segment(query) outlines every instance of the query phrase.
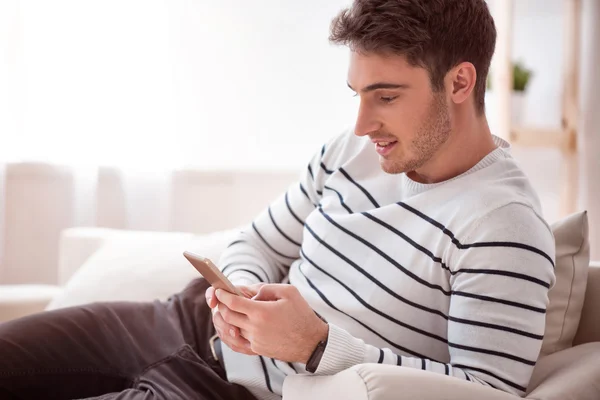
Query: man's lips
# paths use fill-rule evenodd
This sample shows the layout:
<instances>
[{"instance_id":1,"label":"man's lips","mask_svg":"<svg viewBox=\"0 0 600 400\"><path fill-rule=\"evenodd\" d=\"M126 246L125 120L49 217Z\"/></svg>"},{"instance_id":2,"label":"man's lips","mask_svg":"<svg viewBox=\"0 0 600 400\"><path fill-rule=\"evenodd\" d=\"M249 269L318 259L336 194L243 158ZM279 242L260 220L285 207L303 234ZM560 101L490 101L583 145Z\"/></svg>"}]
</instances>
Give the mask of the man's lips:
<instances>
[{"instance_id":1,"label":"man's lips","mask_svg":"<svg viewBox=\"0 0 600 400\"><path fill-rule=\"evenodd\" d=\"M386 156L390 154L395 147L398 141L394 140L374 140L375 145L377 153L381 155L382 156Z\"/></svg>"},{"instance_id":2,"label":"man's lips","mask_svg":"<svg viewBox=\"0 0 600 400\"><path fill-rule=\"evenodd\" d=\"M390 143L395 142L398 140L395 138L371 138L371 142L376 144L379 143L384 143L388 142Z\"/></svg>"}]
</instances>

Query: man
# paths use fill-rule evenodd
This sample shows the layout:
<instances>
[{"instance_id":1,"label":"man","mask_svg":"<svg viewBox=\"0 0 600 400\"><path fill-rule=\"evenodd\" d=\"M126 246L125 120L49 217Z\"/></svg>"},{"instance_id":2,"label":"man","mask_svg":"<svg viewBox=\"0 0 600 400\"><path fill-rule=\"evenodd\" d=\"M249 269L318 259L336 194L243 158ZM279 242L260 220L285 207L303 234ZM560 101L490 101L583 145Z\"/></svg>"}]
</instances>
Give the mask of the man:
<instances>
[{"instance_id":1,"label":"man","mask_svg":"<svg viewBox=\"0 0 600 400\"><path fill-rule=\"evenodd\" d=\"M148 304L102 303L32 316L0 326L0 393L6 398L36 398L167 399L280 398L285 377L294 374L332 375L359 363L379 363L422 369L523 396L525 392L542 343L549 288L554 284L554 242L550 228L542 218L536 193L509 153L508 144L491 134L484 113L485 83L496 38L495 27L484 0L356 0L332 22L331 42L348 45L351 51L348 85L361 99L355 130L334 138L314 155L301 179L267 209L225 251L218 266L246 294L246 298L211 289L200 279L166 302Z\"/></svg>"}]
</instances>

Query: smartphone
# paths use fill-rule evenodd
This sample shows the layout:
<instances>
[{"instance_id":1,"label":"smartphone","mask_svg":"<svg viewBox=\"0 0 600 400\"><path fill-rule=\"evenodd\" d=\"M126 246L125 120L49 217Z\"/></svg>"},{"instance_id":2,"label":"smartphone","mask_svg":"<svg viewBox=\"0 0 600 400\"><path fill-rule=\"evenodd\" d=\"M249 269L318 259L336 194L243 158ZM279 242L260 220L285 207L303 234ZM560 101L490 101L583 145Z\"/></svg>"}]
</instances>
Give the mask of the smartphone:
<instances>
[{"instance_id":1,"label":"smartphone","mask_svg":"<svg viewBox=\"0 0 600 400\"><path fill-rule=\"evenodd\" d=\"M188 251L184 251L183 255L210 284L216 289L222 289L234 294L241 296L244 296L231 282L215 265L210 259Z\"/></svg>"}]
</instances>

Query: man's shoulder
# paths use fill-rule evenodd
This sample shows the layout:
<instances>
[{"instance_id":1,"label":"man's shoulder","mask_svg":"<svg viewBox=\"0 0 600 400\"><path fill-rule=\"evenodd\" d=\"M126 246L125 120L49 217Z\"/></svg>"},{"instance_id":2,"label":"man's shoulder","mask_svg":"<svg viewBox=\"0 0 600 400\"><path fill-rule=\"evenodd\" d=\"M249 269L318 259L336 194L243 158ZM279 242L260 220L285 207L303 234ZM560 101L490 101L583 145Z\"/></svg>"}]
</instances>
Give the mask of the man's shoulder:
<instances>
[{"instance_id":1,"label":"man's shoulder","mask_svg":"<svg viewBox=\"0 0 600 400\"><path fill-rule=\"evenodd\" d=\"M552 231L550 226L539 209L536 209L530 202L519 199L502 203L498 203L495 207L486 209L481 212L473 220L470 229L472 231L484 231L488 230L493 231L500 232L504 230L515 233L517 235L522 235L524 227L533 232L542 233L551 233Z\"/></svg>"},{"instance_id":2,"label":"man's shoulder","mask_svg":"<svg viewBox=\"0 0 600 400\"><path fill-rule=\"evenodd\" d=\"M461 212L463 218L455 232L457 237L464 246L473 243L516 243L537 248L549 255L550 259L554 257L554 238L551 226L544 217L540 208L536 203L536 199L523 193L517 193L501 188L493 188L474 202L465 202Z\"/></svg>"}]
</instances>

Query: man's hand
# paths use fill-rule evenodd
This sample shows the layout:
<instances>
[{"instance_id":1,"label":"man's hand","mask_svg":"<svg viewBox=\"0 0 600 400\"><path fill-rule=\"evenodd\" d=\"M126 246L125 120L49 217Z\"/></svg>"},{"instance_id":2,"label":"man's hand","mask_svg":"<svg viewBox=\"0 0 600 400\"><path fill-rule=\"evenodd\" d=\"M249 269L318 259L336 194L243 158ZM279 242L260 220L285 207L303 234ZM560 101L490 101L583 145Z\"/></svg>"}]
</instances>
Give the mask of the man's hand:
<instances>
[{"instance_id":1,"label":"man's hand","mask_svg":"<svg viewBox=\"0 0 600 400\"><path fill-rule=\"evenodd\" d=\"M241 336L239 328L235 326L231 325L224 321L219 309L219 302L215 294L215 290L212 286L207 289L205 293L207 304L211 308L213 324L217 333L223 342L227 344L231 349L237 352L249 355L257 355L250 348L250 343L245 338ZM251 298L257 294L258 290L263 284L258 284L250 286L236 286L247 298Z\"/></svg>"},{"instance_id":2,"label":"man's hand","mask_svg":"<svg viewBox=\"0 0 600 400\"><path fill-rule=\"evenodd\" d=\"M328 334L328 325L318 317L294 286L286 284L262 284L247 288L257 292L252 298L246 298L232 294L222 290L217 290L216 294L219 304L219 314L226 326L239 327L241 335L236 336L229 341L222 338L229 346L230 342L244 354L258 354L288 362L295 362L306 363L319 341L326 339Z\"/></svg>"}]
</instances>

